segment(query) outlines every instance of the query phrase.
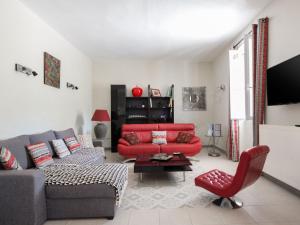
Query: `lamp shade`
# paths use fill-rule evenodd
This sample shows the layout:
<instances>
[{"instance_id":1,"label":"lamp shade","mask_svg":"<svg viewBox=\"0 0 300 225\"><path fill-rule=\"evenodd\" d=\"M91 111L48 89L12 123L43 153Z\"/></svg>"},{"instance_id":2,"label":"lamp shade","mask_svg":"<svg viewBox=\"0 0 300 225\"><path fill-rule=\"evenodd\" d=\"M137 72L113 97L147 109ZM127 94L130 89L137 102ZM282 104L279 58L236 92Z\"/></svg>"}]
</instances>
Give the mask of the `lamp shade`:
<instances>
[{"instance_id":1,"label":"lamp shade","mask_svg":"<svg viewBox=\"0 0 300 225\"><path fill-rule=\"evenodd\" d=\"M110 118L107 110L100 109L96 109L98 110L95 110L94 115L93 113L92 121L110 121Z\"/></svg>"}]
</instances>

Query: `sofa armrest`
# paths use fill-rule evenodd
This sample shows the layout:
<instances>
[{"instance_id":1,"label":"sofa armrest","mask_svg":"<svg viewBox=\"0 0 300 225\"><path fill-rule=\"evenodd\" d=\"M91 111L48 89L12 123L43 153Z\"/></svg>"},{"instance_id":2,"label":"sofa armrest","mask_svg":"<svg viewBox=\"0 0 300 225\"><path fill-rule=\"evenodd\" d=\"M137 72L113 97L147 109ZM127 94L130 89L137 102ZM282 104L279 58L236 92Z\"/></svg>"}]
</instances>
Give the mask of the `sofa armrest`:
<instances>
[{"instance_id":1,"label":"sofa armrest","mask_svg":"<svg viewBox=\"0 0 300 225\"><path fill-rule=\"evenodd\" d=\"M119 144L124 144L122 145L130 146L130 143L125 140L124 138L120 138L118 141Z\"/></svg>"},{"instance_id":2,"label":"sofa armrest","mask_svg":"<svg viewBox=\"0 0 300 225\"><path fill-rule=\"evenodd\" d=\"M47 215L46 212L45 184L45 180L43 172L39 170L31 169L29 170L0 170L0 203L0 224L13 225L40 225L44 223Z\"/></svg>"},{"instance_id":3,"label":"sofa armrest","mask_svg":"<svg viewBox=\"0 0 300 225\"><path fill-rule=\"evenodd\" d=\"M196 136L194 136L189 142L189 144L194 144L198 142L200 142L200 138Z\"/></svg>"}]
</instances>

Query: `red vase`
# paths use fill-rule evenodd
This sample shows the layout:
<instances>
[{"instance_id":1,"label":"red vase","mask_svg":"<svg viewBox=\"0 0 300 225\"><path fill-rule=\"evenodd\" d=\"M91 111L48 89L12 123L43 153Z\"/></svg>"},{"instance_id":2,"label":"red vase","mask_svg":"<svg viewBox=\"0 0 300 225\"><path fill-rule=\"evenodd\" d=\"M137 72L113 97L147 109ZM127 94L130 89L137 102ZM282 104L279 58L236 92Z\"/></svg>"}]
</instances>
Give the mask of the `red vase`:
<instances>
[{"instance_id":1,"label":"red vase","mask_svg":"<svg viewBox=\"0 0 300 225\"><path fill-rule=\"evenodd\" d=\"M143 89L137 86L133 88L132 89L132 94L134 97L138 97L142 96L143 92Z\"/></svg>"}]
</instances>

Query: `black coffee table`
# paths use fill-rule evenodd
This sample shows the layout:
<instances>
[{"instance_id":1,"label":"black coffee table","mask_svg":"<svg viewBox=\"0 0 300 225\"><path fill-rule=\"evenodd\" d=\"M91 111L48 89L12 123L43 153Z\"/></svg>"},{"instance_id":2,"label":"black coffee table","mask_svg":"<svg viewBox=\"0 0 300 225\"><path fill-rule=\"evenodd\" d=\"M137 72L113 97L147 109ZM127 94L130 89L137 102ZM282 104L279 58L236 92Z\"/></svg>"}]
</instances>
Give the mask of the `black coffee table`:
<instances>
[{"instance_id":1,"label":"black coffee table","mask_svg":"<svg viewBox=\"0 0 300 225\"><path fill-rule=\"evenodd\" d=\"M138 155L135 162L134 167L134 173L139 173L139 177L141 182L143 178L143 173L147 173L166 172L183 172L183 181L185 181L185 172L188 171L192 171L191 164L190 160L186 158L183 154L173 155L173 158L167 161L161 161L153 160L151 159L153 155L148 154L144 154L142 155Z\"/></svg>"}]
</instances>

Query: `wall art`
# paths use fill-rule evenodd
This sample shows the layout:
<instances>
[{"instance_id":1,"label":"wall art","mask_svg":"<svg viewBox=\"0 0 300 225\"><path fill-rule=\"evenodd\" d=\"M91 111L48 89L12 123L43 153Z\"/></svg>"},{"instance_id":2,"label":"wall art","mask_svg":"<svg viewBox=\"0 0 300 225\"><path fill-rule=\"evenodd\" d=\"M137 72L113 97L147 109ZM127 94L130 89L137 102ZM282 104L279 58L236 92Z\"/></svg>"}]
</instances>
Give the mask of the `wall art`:
<instances>
[{"instance_id":1,"label":"wall art","mask_svg":"<svg viewBox=\"0 0 300 225\"><path fill-rule=\"evenodd\" d=\"M61 64L60 60L54 57L46 52L44 52L44 84L57 88L60 88L60 68Z\"/></svg>"},{"instance_id":2,"label":"wall art","mask_svg":"<svg viewBox=\"0 0 300 225\"><path fill-rule=\"evenodd\" d=\"M205 111L206 109L206 87L183 87L182 91L183 105L183 110L186 111Z\"/></svg>"}]
</instances>

